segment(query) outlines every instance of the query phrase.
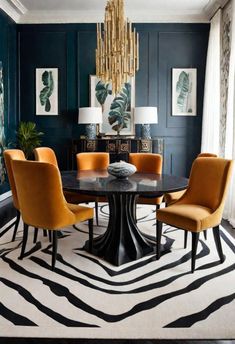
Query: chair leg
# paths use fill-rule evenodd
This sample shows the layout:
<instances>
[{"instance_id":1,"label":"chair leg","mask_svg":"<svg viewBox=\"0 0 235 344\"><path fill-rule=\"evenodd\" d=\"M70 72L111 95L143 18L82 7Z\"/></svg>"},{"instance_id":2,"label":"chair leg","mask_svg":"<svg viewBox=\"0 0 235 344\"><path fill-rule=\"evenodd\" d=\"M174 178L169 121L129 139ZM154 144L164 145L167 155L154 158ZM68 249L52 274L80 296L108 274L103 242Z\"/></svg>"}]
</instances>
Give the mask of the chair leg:
<instances>
[{"instance_id":1,"label":"chair leg","mask_svg":"<svg viewBox=\"0 0 235 344\"><path fill-rule=\"evenodd\" d=\"M93 219L89 219L88 221L89 231L89 250L92 254L93 244Z\"/></svg>"},{"instance_id":2,"label":"chair leg","mask_svg":"<svg viewBox=\"0 0 235 344\"><path fill-rule=\"evenodd\" d=\"M17 210L17 215L14 228L12 239L12 242L14 242L16 237L16 234L18 229L20 218L21 215L19 210Z\"/></svg>"},{"instance_id":3,"label":"chair leg","mask_svg":"<svg viewBox=\"0 0 235 344\"><path fill-rule=\"evenodd\" d=\"M34 243L38 242L37 241L38 232L38 228L35 227L34 232L33 244Z\"/></svg>"},{"instance_id":4,"label":"chair leg","mask_svg":"<svg viewBox=\"0 0 235 344\"><path fill-rule=\"evenodd\" d=\"M49 242L53 241L52 240L51 230L48 230Z\"/></svg>"},{"instance_id":5,"label":"chair leg","mask_svg":"<svg viewBox=\"0 0 235 344\"><path fill-rule=\"evenodd\" d=\"M47 237L47 230L43 229L43 236L46 237Z\"/></svg>"},{"instance_id":6,"label":"chair leg","mask_svg":"<svg viewBox=\"0 0 235 344\"><path fill-rule=\"evenodd\" d=\"M219 230L219 226L215 226L217 227L213 227L213 233L216 246L219 257L220 258L220 262L223 263L225 259L224 255L223 254L222 247L221 243Z\"/></svg>"},{"instance_id":7,"label":"chair leg","mask_svg":"<svg viewBox=\"0 0 235 344\"><path fill-rule=\"evenodd\" d=\"M54 271L56 261L57 253L57 240L58 242L57 237L58 239L57 235L57 231L55 230L53 230L53 234L52 247L52 271Z\"/></svg>"},{"instance_id":8,"label":"chair leg","mask_svg":"<svg viewBox=\"0 0 235 344\"><path fill-rule=\"evenodd\" d=\"M192 254L191 265L191 272L193 273L195 269L195 264L197 248L198 244L199 236L199 231L198 233L196 232L192 232L192 251L191 256Z\"/></svg>"},{"instance_id":9,"label":"chair leg","mask_svg":"<svg viewBox=\"0 0 235 344\"><path fill-rule=\"evenodd\" d=\"M95 201L95 207L96 221L97 226L99 226L98 219L98 203L99 202Z\"/></svg>"},{"instance_id":10,"label":"chair leg","mask_svg":"<svg viewBox=\"0 0 235 344\"><path fill-rule=\"evenodd\" d=\"M28 225L24 223L23 234L23 240L22 244L21 253L18 259L22 259L21 260L23 259L26 246L28 235L28 227L29 227Z\"/></svg>"},{"instance_id":11,"label":"chair leg","mask_svg":"<svg viewBox=\"0 0 235 344\"><path fill-rule=\"evenodd\" d=\"M184 230L184 250L187 246L187 245L188 231L186 230Z\"/></svg>"},{"instance_id":12,"label":"chair leg","mask_svg":"<svg viewBox=\"0 0 235 344\"><path fill-rule=\"evenodd\" d=\"M158 261L160 259L161 251L161 243L162 227L162 222L161 222L157 220L156 223L156 257Z\"/></svg>"},{"instance_id":13,"label":"chair leg","mask_svg":"<svg viewBox=\"0 0 235 344\"><path fill-rule=\"evenodd\" d=\"M204 230L203 232L205 240L207 240L207 230Z\"/></svg>"}]
</instances>

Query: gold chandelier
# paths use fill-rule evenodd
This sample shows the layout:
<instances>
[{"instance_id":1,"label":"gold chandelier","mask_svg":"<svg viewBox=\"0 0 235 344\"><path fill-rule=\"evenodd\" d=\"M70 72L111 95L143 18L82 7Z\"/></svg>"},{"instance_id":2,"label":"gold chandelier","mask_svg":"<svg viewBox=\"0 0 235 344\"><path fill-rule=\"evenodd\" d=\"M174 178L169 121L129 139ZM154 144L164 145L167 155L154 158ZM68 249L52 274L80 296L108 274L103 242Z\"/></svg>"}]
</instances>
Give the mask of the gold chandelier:
<instances>
[{"instance_id":1,"label":"gold chandelier","mask_svg":"<svg viewBox=\"0 0 235 344\"><path fill-rule=\"evenodd\" d=\"M124 0L108 0L105 10L105 15L104 24L98 23L97 26L97 38L96 61L96 75L105 83L112 83L112 93L116 94L120 92L125 82L127 82L129 78L134 76L136 71L139 69L139 39L138 34L135 29L132 32L132 25L130 21L124 18Z\"/></svg>"}]
</instances>

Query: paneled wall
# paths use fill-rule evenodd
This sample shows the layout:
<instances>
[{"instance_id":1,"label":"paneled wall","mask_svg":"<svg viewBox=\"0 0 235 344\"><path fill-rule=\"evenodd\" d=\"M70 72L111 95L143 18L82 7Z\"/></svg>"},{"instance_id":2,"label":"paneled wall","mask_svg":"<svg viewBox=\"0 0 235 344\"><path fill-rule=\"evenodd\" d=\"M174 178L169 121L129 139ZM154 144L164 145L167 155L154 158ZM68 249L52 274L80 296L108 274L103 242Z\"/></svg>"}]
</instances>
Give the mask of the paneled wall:
<instances>
[{"instance_id":1,"label":"paneled wall","mask_svg":"<svg viewBox=\"0 0 235 344\"><path fill-rule=\"evenodd\" d=\"M2 62L3 70L4 96L4 131L6 139L4 144L8 144L15 140L15 133L18 116L16 104L17 94L17 38L16 25L5 13L0 10L0 61ZM4 193L9 190L9 186L6 180L4 183L0 184L0 195Z\"/></svg>"},{"instance_id":2,"label":"paneled wall","mask_svg":"<svg viewBox=\"0 0 235 344\"><path fill-rule=\"evenodd\" d=\"M200 150L204 81L209 25L205 24L137 24L136 28L140 36L140 69L136 76L136 106L158 106L159 124L152 126L152 136L162 136L165 140L165 151L164 172L179 175L189 175L191 163ZM70 141L84 133L84 128L77 125L78 107L89 106L89 75L95 73L96 26L92 24L80 24L62 25L56 24L54 25L18 25L19 53L19 112L21 120L28 121L35 121L40 129L45 133L43 144L53 147L56 151L61 169L70 168ZM197 68L197 117L177 117L171 115L171 78L172 68ZM35 69L43 67L59 68L59 116L35 116ZM137 136L139 133L139 128L137 128Z\"/></svg>"}]
</instances>

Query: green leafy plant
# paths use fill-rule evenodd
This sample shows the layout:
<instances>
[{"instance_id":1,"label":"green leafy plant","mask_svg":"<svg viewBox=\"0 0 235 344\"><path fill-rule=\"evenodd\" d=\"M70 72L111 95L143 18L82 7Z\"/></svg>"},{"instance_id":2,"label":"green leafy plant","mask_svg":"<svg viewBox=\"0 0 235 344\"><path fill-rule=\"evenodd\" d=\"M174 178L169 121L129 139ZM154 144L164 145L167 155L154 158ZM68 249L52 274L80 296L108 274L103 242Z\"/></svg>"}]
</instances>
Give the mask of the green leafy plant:
<instances>
[{"instance_id":1,"label":"green leafy plant","mask_svg":"<svg viewBox=\"0 0 235 344\"><path fill-rule=\"evenodd\" d=\"M190 94L192 90L192 83L191 83L189 78L189 74L183 71L182 71L179 76L176 86L176 90L179 94L177 100L177 105L181 112L192 112L192 109L188 109L188 99Z\"/></svg>"},{"instance_id":2,"label":"green leafy plant","mask_svg":"<svg viewBox=\"0 0 235 344\"><path fill-rule=\"evenodd\" d=\"M110 88L109 83L105 83L100 80L96 85L95 90L96 94L96 98L100 104L102 106L103 106L106 100L107 96L112 94L112 92Z\"/></svg>"},{"instance_id":3,"label":"green leafy plant","mask_svg":"<svg viewBox=\"0 0 235 344\"><path fill-rule=\"evenodd\" d=\"M131 87L130 83L125 83L123 88L121 92L115 97L111 105L109 114L108 119L110 125L113 125L112 128L115 132L116 130L118 135L119 135L121 130L128 127L127 125L131 118L130 113L131 91Z\"/></svg>"},{"instance_id":4,"label":"green leafy plant","mask_svg":"<svg viewBox=\"0 0 235 344\"><path fill-rule=\"evenodd\" d=\"M41 105L44 106L45 106L45 110L46 112L50 112L51 106L50 99L49 99L53 92L54 88L54 82L53 78L52 71L44 71L42 75L42 81L44 86L45 86L41 91L39 96Z\"/></svg>"},{"instance_id":5,"label":"green leafy plant","mask_svg":"<svg viewBox=\"0 0 235 344\"><path fill-rule=\"evenodd\" d=\"M27 159L31 157L33 152L33 149L41 145L41 136L45 134L41 132L38 132L36 128L36 124L32 122L20 122L19 127L17 132L17 136L18 144L19 148L23 150Z\"/></svg>"}]
</instances>

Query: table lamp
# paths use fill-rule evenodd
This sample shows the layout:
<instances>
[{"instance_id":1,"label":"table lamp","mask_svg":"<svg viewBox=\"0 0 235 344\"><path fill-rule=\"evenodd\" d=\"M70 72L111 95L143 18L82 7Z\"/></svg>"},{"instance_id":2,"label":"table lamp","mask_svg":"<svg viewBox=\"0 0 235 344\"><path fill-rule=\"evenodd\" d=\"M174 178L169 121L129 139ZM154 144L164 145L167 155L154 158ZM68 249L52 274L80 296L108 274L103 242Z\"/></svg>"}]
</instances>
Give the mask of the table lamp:
<instances>
[{"instance_id":1,"label":"table lamp","mask_svg":"<svg viewBox=\"0 0 235 344\"><path fill-rule=\"evenodd\" d=\"M86 135L88 139L96 139L96 124L101 123L102 123L102 108L100 107L82 107L84 108L79 108L79 112L78 121L79 124L86 124Z\"/></svg>"},{"instance_id":2,"label":"table lamp","mask_svg":"<svg viewBox=\"0 0 235 344\"><path fill-rule=\"evenodd\" d=\"M158 118L157 107L136 107L134 110L134 123L137 124L141 124L141 138L144 139L151 139L150 128L150 124L154 124L153 123L157 124L158 122Z\"/></svg>"}]
</instances>

